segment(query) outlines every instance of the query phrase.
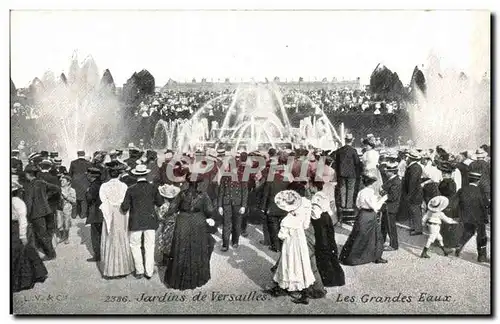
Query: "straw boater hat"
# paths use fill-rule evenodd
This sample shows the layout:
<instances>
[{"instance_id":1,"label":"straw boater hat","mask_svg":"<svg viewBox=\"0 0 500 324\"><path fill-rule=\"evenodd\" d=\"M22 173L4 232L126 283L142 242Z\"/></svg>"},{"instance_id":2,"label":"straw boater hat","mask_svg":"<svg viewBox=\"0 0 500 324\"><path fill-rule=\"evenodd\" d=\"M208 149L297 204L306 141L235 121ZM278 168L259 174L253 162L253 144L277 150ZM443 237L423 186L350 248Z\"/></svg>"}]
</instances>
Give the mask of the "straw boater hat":
<instances>
[{"instance_id":1,"label":"straw boater hat","mask_svg":"<svg viewBox=\"0 0 500 324\"><path fill-rule=\"evenodd\" d=\"M440 212L444 210L448 205L449 204L449 200L447 197L443 196L436 196L430 200L427 206L428 210L432 212Z\"/></svg>"},{"instance_id":2,"label":"straw boater hat","mask_svg":"<svg viewBox=\"0 0 500 324\"><path fill-rule=\"evenodd\" d=\"M14 181L11 182L11 192L18 190L22 188L22 185L18 183L20 182L14 180Z\"/></svg>"},{"instance_id":3,"label":"straw boater hat","mask_svg":"<svg viewBox=\"0 0 500 324\"><path fill-rule=\"evenodd\" d=\"M52 164L53 163L49 160L43 160L38 164L41 166L51 166Z\"/></svg>"},{"instance_id":4,"label":"straw boater hat","mask_svg":"<svg viewBox=\"0 0 500 324\"><path fill-rule=\"evenodd\" d=\"M173 185L166 184L162 186L161 186L158 188L160 195L166 198L174 198L180 192L180 188Z\"/></svg>"},{"instance_id":5,"label":"straw boater hat","mask_svg":"<svg viewBox=\"0 0 500 324\"><path fill-rule=\"evenodd\" d=\"M40 155L36 152L34 152L32 153L28 156L28 160L32 160L36 157Z\"/></svg>"},{"instance_id":6,"label":"straw boater hat","mask_svg":"<svg viewBox=\"0 0 500 324\"><path fill-rule=\"evenodd\" d=\"M145 175L149 173L150 173L151 170L147 169L147 166L143 164L138 164L131 172L132 174L137 175Z\"/></svg>"},{"instance_id":7,"label":"straw boater hat","mask_svg":"<svg viewBox=\"0 0 500 324\"><path fill-rule=\"evenodd\" d=\"M277 193L274 200L277 206L281 209L288 212L298 209L300 206L302 201L302 197L297 192L290 190L285 190Z\"/></svg>"},{"instance_id":8,"label":"straw boater hat","mask_svg":"<svg viewBox=\"0 0 500 324\"><path fill-rule=\"evenodd\" d=\"M481 148L476 150L475 155L476 159L482 158L486 158L488 154L487 153L484 149Z\"/></svg>"},{"instance_id":9,"label":"straw boater hat","mask_svg":"<svg viewBox=\"0 0 500 324\"><path fill-rule=\"evenodd\" d=\"M419 152L415 150L411 150L406 153L407 157L413 160L420 160L421 158L421 156Z\"/></svg>"},{"instance_id":10,"label":"straw boater hat","mask_svg":"<svg viewBox=\"0 0 500 324\"><path fill-rule=\"evenodd\" d=\"M471 180L480 180L482 175L480 173L476 172L469 172L468 177Z\"/></svg>"}]
</instances>

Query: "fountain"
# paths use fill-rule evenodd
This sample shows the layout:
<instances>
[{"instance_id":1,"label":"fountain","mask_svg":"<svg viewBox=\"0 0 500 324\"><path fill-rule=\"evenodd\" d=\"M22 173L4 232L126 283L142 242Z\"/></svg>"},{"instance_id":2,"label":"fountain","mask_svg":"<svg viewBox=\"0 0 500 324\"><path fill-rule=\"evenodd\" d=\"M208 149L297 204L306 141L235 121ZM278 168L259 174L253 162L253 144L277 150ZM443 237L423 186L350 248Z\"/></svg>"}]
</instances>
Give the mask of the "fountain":
<instances>
[{"instance_id":1,"label":"fountain","mask_svg":"<svg viewBox=\"0 0 500 324\"><path fill-rule=\"evenodd\" d=\"M324 112L307 96L299 94L301 100L306 100L308 106L300 108L300 119L295 118L283 105L282 95L277 85L272 83L254 83L240 85L233 94L226 94L213 99L208 102L197 111L187 123L177 128L176 149L182 151L192 150L196 148L209 146L217 148L223 145L226 149L251 151L283 145L299 145L310 146L325 149L333 149L342 144L343 136L339 136ZM219 121L214 120L213 104L231 99L224 112L221 126L217 127ZM162 126L165 122L161 121L156 125L155 138L172 136L161 132L172 134L176 132L170 128Z\"/></svg>"},{"instance_id":2,"label":"fountain","mask_svg":"<svg viewBox=\"0 0 500 324\"><path fill-rule=\"evenodd\" d=\"M410 112L410 118L414 140L416 145L423 148L431 148L441 144L454 152L478 148L481 144L490 144L490 104L489 79L486 74L480 83L473 79L457 72L449 70L444 72L440 70L438 58L433 58L424 73L426 80L427 89L425 95L417 89L417 104Z\"/></svg>"},{"instance_id":3,"label":"fountain","mask_svg":"<svg viewBox=\"0 0 500 324\"><path fill-rule=\"evenodd\" d=\"M99 85L99 76L97 67L93 59L89 54L80 65L78 61L78 53L74 51L67 81L62 75L57 81L48 83L43 91L36 91L34 95L34 105L38 107L40 112L36 122L37 131L44 143L54 143L52 147L45 147L60 152L61 157L72 159L78 149L83 149L88 152L106 148L103 146L120 145L112 141L122 138L118 131L121 121L119 102L114 92L106 90L105 84ZM62 145L54 142L61 139ZM52 72L46 72L45 76L50 76Z\"/></svg>"}]
</instances>

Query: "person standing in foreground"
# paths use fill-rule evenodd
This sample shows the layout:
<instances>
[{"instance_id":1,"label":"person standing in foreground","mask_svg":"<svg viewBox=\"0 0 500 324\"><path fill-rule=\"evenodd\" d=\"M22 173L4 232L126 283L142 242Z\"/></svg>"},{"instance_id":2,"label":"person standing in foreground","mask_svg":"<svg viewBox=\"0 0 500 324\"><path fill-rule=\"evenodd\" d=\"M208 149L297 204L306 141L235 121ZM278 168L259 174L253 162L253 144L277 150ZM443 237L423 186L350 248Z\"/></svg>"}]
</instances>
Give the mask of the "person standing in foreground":
<instances>
[{"instance_id":1,"label":"person standing in foreground","mask_svg":"<svg viewBox=\"0 0 500 324\"><path fill-rule=\"evenodd\" d=\"M366 173L362 177L364 187L359 193L357 198L356 205L359 210L357 217L351 232L343 248L339 258L342 263L346 265L359 265L372 262L377 263L387 263L387 260L382 258L383 250L383 241L380 226L377 215L380 209L387 199L387 195L379 199L374 189L375 184L378 179L376 174Z\"/></svg>"},{"instance_id":2,"label":"person standing in foreground","mask_svg":"<svg viewBox=\"0 0 500 324\"><path fill-rule=\"evenodd\" d=\"M399 212L403 213L407 212L410 220L410 235L422 235L422 223L421 225L422 215L423 189L421 185L421 180L423 171L421 166L418 162L421 158L420 154L416 151L411 150L407 155L408 163L402 182L401 203ZM404 219L407 217L402 217L400 218Z\"/></svg>"},{"instance_id":3,"label":"person standing in foreground","mask_svg":"<svg viewBox=\"0 0 500 324\"><path fill-rule=\"evenodd\" d=\"M100 189L102 184L102 173L100 169L92 167L88 171L88 177L90 185L86 193L87 210L88 212L86 221L86 225L90 225L91 229L91 240L94 256L86 261L90 262L100 262L101 251L100 250L101 244L102 228L103 216L100 207L102 202L100 198Z\"/></svg>"},{"instance_id":4,"label":"person standing in foreground","mask_svg":"<svg viewBox=\"0 0 500 324\"><path fill-rule=\"evenodd\" d=\"M92 167L92 163L85 158L85 153L83 150L79 150L77 153L78 158L70 163L68 174L72 179L72 187L75 189L77 202L74 211L74 216L78 215L82 219L87 216L86 191L90 184L88 181L86 173L87 173L88 169Z\"/></svg>"},{"instance_id":5,"label":"person standing in foreground","mask_svg":"<svg viewBox=\"0 0 500 324\"><path fill-rule=\"evenodd\" d=\"M353 209L354 203L354 192L356 181L360 174L361 168L361 164L357 150L352 146L353 138L352 134L346 134L345 139L346 144L337 151L335 157L335 168L338 184L339 182L341 200L339 206L343 209Z\"/></svg>"},{"instance_id":6,"label":"person standing in foreground","mask_svg":"<svg viewBox=\"0 0 500 324\"><path fill-rule=\"evenodd\" d=\"M119 176L125 167L120 161L113 161L106 164L110 180L101 185L99 191L99 197L101 202L100 207L102 214L102 232L100 250L100 269L104 278L118 278L126 276L133 272L134 268L129 242L128 231L128 213L122 213L120 208L128 188L126 184L119 180Z\"/></svg>"},{"instance_id":7,"label":"person standing in foreground","mask_svg":"<svg viewBox=\"0 0 500 324\"><path fill-rule=\"evenodd\" d=\"M425 246L421 254L420 258L431 258L427 253L429 249L431 244L437 240L445 256L448 256L449 252L444 246L443 239L440 233L441 223L444 222L450 224L455 224L456 222L452 219L446 216L442 211L448 206L449 202L448 198L441 196L436 196L430 200L427 207L427 211L424 216L422 220L422 224L424 227L427 223L429 230L430 234Z\"/></svg>"},{"instance_id":8,"label":"person standing in foreground","mask_svg":"<svg viewBox=\"0 0 500 324\"><path fill-rule=\"evenodd\" d=\"M475 172L469 172L469 185L464 186L457 192L458 206L458 211L461 219L464 225L464 231L459 243L459 245L455 251L455 255L458 257L467 243L474 235L476 232L476 242L478 254L478 262L488 262L486 247L487 243L486 226L489 223L487 210L488 202L485 195L479 185L482 175Z\"/></svg>"},{"instance_id":9,"label":"person standing in foreground","mask_svg":"<svg viewBox=\"0 0 500 324\"><path fill-rule=\"evenodd\" d=\"M398 175L398 162L393 163L388 163L386 166L385 171L387 178L382 187L383 192L387 193L387 200L383 207L382 212L381 228L383 243L385 241L388 234L390 240L389 247L386 248L386 251L393 251L399 249L396 222L396 217L399 207L401 195L401 180Z\"/></svg>"},{"instance_id":10,"label":"person standing in foreground","mask_svg":"<svg viewBox=\"0 0 500 324\"><path fill-rule=\"evenodd\" d=\"M70 223L73 210L73 207L76 203L76 194L75 190L71 186L71 178L64 174L61 178L61 206L60 210L57 210L57 223L60 237L61 237L60 243L63 242L66 244L69 244L69 232L71 224Z\"/></svg>"},{"instance_id":11,"label":"person standing in foreground","mask_svg":"<svg viewBox=\"0 0 500 324\"><path fill-rule=\"evenodd\" d=\"M146 177L151 171L144 165L139 163L131 173L138 177L137 183L127 189L121 208L123 212L130 212L129 224L130 238L130 246L136 270L135 276L138 280L145 276L149 280L153 275L155 262L154 258L156 229L158 228L158 217L154 206L159 207L163 204L163 199L155 186L147 181ZM145 256L143 261L141 246L141 241L144 236L144 246Z\"/></svg>"}]
</instances>

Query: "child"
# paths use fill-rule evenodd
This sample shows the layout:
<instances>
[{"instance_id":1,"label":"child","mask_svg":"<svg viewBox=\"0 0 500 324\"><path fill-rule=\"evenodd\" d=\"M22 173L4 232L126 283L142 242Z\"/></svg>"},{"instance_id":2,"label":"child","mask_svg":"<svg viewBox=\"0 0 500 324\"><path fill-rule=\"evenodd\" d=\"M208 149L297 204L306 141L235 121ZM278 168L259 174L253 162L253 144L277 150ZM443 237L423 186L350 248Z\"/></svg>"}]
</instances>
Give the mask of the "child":
<instances>
[{"instance_id":1,"label":"child","mask_svg":"<svg viewBox=\"0 0 500 324\"><path fill-rule=\"evenodd\" d=\"M402 182L398 175L398 165L397 161L392 163L387 163L385 170L386 178L382 187L382 195L387 194L388 197L382 211L381 230L384 243L388 234L390 241L390 245L384 249L387 251L394 251L399 249L396 222L397 213L399 209L401 194L401 190Z\"/></svg>"},{"instance_id":2,"label":"child","mask_svg":"<svg viewBox=\"0 0 500 324\"><path fill-rule=\"evenodd\" d=\"M443 243L443 239L440 233L440 229L442 221L443 221L449 224L457 224L454 220L446 216L442 211L448 206L449 202L448 198L441 196L436 196L430 200L427 207L427 211L424 216L422 220L422 226L428 225L430 234L426 244L421 254L421 258L430 258L427 252L433 242L437 239L442 250L446 257L449 253L445 248Z\"/></svg>"},{"instance_id":3,"label":"child","mask_svg":"<svg viewBox=\"0 0 500 324\"><path fill-rule=\"evenodd\" d=\"M61 209L57 211L57 222L59 233L60 239L59 243L69 244L69 238L70 220L72 213L73 207L76 203L76 191L71 186L71 178L64 174L61 178Z\"/></svg>"}]
</instances>

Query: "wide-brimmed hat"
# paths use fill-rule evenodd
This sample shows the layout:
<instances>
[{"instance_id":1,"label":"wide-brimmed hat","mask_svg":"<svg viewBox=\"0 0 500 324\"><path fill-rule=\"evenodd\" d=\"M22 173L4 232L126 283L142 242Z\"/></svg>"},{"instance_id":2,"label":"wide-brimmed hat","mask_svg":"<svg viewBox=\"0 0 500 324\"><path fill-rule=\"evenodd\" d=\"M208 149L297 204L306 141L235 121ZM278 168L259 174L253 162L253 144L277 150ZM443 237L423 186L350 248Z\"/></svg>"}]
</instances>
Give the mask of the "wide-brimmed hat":
<instances>
[{"instance_id":1,"label":"wide-brimmed hat","mask_svg":"<svg viewBox=\"0 0 500 324\"><path fill-rule=\"evenodd\" d=\"M147 168L147 166L143 164L138 164L131 172L132 174L137 175L145 175L149 173L150 173L151 170Z\"/></svg>"},{"instance_id":2,"label":"wide-brimmed hat","mask_svg":"<svg viewBox=\"0 0 500 324\"><path fill-rule=\"evenodd\" d=\"M440 212L444 210L449 204L449 200L447 197L443 196L436 196L430 200L427 206L427 209L432 212Z\"/></svg>"},{"instance_id":3,"label":"wide-brimmed hat","mask_svg":"<svg viewBox=\"0 0 500 324\"><path fill-rule=\"evenodd\" d=\"M38 164L41 166L51 166L52 164L53 163L49 160L45 160L47 159L43 160Z\"/></svg>"},{"instance_id":4,"label":"wide-brimmed hat","mask_svg":"<svg viewBox=\"0 0 500 324\"><path fill-rule=\"evenodd\" d=\"M126 169L128 167L122 163L118 161L114 160L107 163L105 163L105 165L108 169L113 170L121 171Z\"/></svg>"},{"instance_id":5,"label":"wide-brimmed hat","mask_svg":"<svg viewBox=\"0 0 500 324\"><path fill-rule=\"evenodd\" d=\"M32 160L36 157L40 155L36 152L34 152L32 153L28 156L28 160Z\"/></svg>"},{"instance_id":6,"label":"wide-brimmed hat","mask_svg":"<svg viewBox=\"0 0 500 324\"><path fill-rule=\"evenodd\" d=\"M365 139L362 142L363 145L368 145L374 148L375 146L376 148L375 138L373 137L369 137Z\"/></svg>"},{"instance_id":7,"label":"wide-brimmed hat","mask_svg":"<svg viewBox=\"0 0 500 324\"><path fill-rule=\"evenodd\" d=\"M480 180L482 176L483 175L477 172L469 172L468 174L468 178L472 180Z\"/></svg>"},{"instance_id":8,"label":"wide-brimmed hat","mask_svg":"<svg viewBox=\"0 0 500 324\"><path fill-rule=\"evenodd\" d=\"M99 168L94 167L90 167L89 169L88 167L87 174L95 176L99 176L103 173L102 172Z\"/></svg>"},{"instance_id":9,"label":"wide-brimmed hat","mask_svg":"<svg viewBox=\"0 0 500 324\"><path fill-rule=\"evenodd\" d=\"M399 170L399 164L396 162L387 161L386 164L385 170L391 172L395 172Z\"/></svg>"},{"instance_id":10,"label":"wide-brimmed hat","mask_svg":"<svg viewBox=\"0 0 500 324\"><path fill-rule=\"evenodd\" d=\"M300 206L302 201L302 197L296 192L292 190L285 190L277 193L274 199L275 202L278 208L288 212L298 209Z\"/></svg>"},{"instance_id":11,"label":"wide-brimmed hat","mask_svg":"<svg viewBox=\"0 0 500 324\"><path fill-rule=\"evenodd\" d=\"M474 155L475 155L476 159L479 158L486 158L488 154L487 153L484 149L480 148L478 149L477 149Z\"/></svg>"},{"instance_id":12,"label":"wide-brimmed hat","mask_svg":"<svg viewBox=\"0 0 500 324\"><path fill-rule=\"evenodd\" d=\"M12 180L11 183L11 192L18 190L22 188L22 186L18 181L14 180Z\"/></svg>"},{"instance_id":13,"label":"wide-brimmed hat","mask_svg":"<svg viewBox=\"0 0 500 324\"><path fill-rule=\"evenodd\" d=\"M406 153L407 157L413 160L419 160L421 159L421 155L418 151L414 150L411 150Z\"/></svg>"},{"instance_id":14,"label":"wide-brimmed hat","mask_svg":"<svg viewBox=\"0 0 500 324\"><path fill-rule=\"evenodd\" d=\"M442 172L448 173L452 173L454 169L453 165L449 162L445 161L439 161L436 165L437 169L441 171Z\"/></svg>"},{"instance_id":15,"label":"wide-brimmed hat","mask_svg":"<svg viewBox=\"0 0 500 324\"><path fill-rule=\"evenodd\" d=\"M166 198L174 198L180 192L180 188L173 185L166 184L162 186L161 186L158 188L160 195Z\"/></svg>"}]
</instances>

